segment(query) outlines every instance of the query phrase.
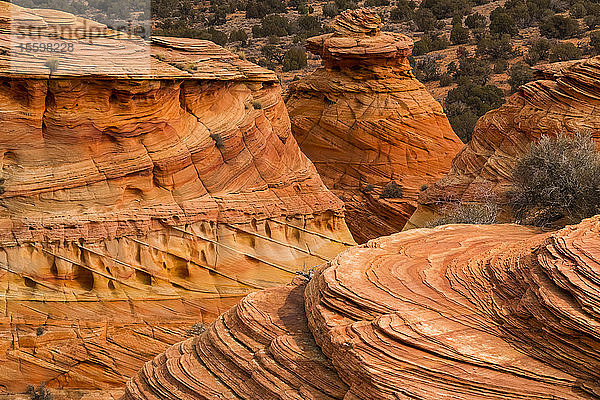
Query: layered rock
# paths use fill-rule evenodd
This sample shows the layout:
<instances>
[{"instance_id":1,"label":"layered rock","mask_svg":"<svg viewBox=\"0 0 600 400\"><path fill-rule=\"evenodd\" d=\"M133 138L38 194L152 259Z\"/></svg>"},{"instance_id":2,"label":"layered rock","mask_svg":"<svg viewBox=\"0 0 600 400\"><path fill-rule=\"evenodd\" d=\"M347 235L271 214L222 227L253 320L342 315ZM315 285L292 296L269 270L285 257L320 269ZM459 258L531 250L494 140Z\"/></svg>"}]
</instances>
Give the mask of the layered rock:
<instances>
[{"instance_id":1,"label":"layered rock","mask_svg":"<svg viewBox=\"0 0 600 400\"><path fill-rule=\"evenodd\" d=\"M434 182L448 171L451 160L462 147L462 143L454 133L441 107L414 76L408 60L414 43L405 35L380 31L381 21L376 13L364 10L342 12L333 25L333 33L308 39L306 49L322 57L323 67L291 85L286 103L290 113L293 133L303 151L313 162L327 187L345 202L347 221L354 238L359 242L400 231L413 212L421 185ZM402 188L401 196L393 198L381 198L382 191L392 181Z\"/></svg>"},{"instance_id":2,"label":"layered rock","mask_svg":"<svg viewBox=\"0 0 600 400\"><path fill-rule=\"evenodd\" d=\"M517 161L527 150L532 142L537 141L543 135L549 135L581 133L591 133L593 137L600 138L600 115L597 111L600 104L600 56L586 60L553 64L538 68L538 80L523 85L503 106L484 115L478 122L475 128L472 139L456 157L448 174L426 190L419 199L421 205L411 221L410 226L421 226L428 219L427 214L439 203L450 201L481 202L482 192L488 192L494 196L500 204L505 203L511 177Z\"/></svg>"},{"instance_id":3,"label":"layered rock","mask_svg":"<svg viewBox=\"0 0 600 400\"><path fill-rule=\"evenodd\" d=\"M49 387L100 389L120 386L148 359L190 334L188 330L195 322L209 322L253 290L289 283L296 273L330 259L352 241L343 219L342 204L325 186L291 134L290 123L275 74L243 60L209 41L154 37L151 43L78 17L49 10L31 10L0 2L0 205L0 392L23 392L28 384L47 382ZM74 52L36 52L24 46L28 43L72 43ZM27 36L33 26L38 36Z\"/></svg>"},{"instance_id":4,"label":"layered rock","mask_svg":"<svg viewBox=\"0 0 600 400\"><path fill-rule=\"evenodd\" d=\"M204 334L176 346L147 364L128 385L123 400L236 398L240 399L303 398L326 399L591 399L600 397L599 375L600 273L600 216L554 233L544 233L519 225L453 225L432 229L417 229L378 239L345 251L328 264L316 270L308 283L253 294L217 320ZM306 374L313 376L308 388Z\"/></svg>"}]
</instances>

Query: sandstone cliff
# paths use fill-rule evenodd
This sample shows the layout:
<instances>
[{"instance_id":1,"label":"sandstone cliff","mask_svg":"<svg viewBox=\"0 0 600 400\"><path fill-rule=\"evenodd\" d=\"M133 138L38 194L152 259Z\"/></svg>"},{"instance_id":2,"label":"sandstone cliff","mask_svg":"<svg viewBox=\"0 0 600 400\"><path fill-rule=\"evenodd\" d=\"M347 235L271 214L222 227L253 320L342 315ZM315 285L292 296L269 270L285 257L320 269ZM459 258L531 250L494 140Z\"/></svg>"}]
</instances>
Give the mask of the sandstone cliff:
<instances>
[{"instance_id":1,"label":"sandstone cliff","mask_svg":"<svg viewBox=\"0 0 600 400\"><path fill-rule=\"evenodd\" d=\"M31 10L0 2L0 361L0 393L24 391L27 385L47 382L50 387L100 389L120 386L148 359L192 333L186 331L196 322L209 322L251 291L289 282L298 271L325 262L353 241L343 221L342 204L325 186L291 134L290 124L276 76L207 41L155 37L150 43L68 14L44 10ZM72 52L35 52L18 46L30 42L73 43ZM39 36L28 35L33 26Z\"/></svg>"},{"instance_id":2,"label":"sandstone cliff","mask_svg":"<svg viewBox=\"0 0 600 400\"><path fill-rule=\"evenodd\" d=\"M367 10L345 11L338 17L333 26L334 33L308 39L306 49L322 57L324 66L312 74L292 84L286 103L290 113L293 133L303 151L314 163L325 184L346 203L347 222L355 239L359 242L400 231L414 210L421 185L433 183L449 170L451 160L462 147L462 143L454 133L441 107L413 75L408 59L414 45L409 38L401 34L380 32L381 21L378 15ZM382 191L392 181L401 187L403 193L397 198L381 198Z\"/></svg>"},{"instance_id":3,"label":"sandstone cliff","mask_svg":"<svg viewBox=\"0 0 600 400\"><path fill-rule=\"evenodd\" d=\"M591 399L599 397L600 309L598 305L600 266L600 216L551 234L516 225L453 225L432 229L417 229L378 239L345 251L327 265L315 271L309 282L252 294L217 320L204 334L175 346L148 363L128 385L123 400L194 399L415 399Z\"/></svg>"},{"instance_id":4,"label":"sandstone cliff","mask_svg":"<svg viewBox=\"0 0 600 400\"><path fill-rule=\"evenodd\" d=\"M419 198L421 206L410 222L409 226L420 226L428 219L427 215L437 203L458 200L469 202L479 202L483 192L490 192L500 204L506 202L506 194L516 161L528 148L531 143L538 140L543 135L556 135L560 133L591 133L593 137L600 138L600 115L597 110L600 105L600 56L586 60L553 64L538 68L538 75L540 79L523 85L503 106L484 115L477 123L472 139L455 158L448 174L426 190Z\"/></svg>"}]
</instances>

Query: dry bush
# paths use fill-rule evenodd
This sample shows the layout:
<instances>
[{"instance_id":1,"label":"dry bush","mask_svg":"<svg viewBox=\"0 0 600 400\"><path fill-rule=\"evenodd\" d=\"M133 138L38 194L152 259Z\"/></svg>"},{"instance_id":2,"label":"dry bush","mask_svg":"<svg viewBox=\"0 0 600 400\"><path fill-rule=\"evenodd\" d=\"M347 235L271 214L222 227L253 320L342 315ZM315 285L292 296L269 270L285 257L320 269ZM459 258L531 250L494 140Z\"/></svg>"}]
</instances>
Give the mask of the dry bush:
<instances>
[{"instance_id":1,"label":"dry bush","mask_svg":"<svg viewBox=\"0 0 600 400\"><path fill-rule=\"evenodd\" d=\"M578 133L572 136L563 134L553 138L545 136L537 143L531 145L530 149L518 162L512 178L512 188L509 194L509 202L517 222L530 225L543 226L561 225L579 222L583 219L600 213L600 156L596 150L594 142L589 134Z\"/></svg>"}]
</instances>

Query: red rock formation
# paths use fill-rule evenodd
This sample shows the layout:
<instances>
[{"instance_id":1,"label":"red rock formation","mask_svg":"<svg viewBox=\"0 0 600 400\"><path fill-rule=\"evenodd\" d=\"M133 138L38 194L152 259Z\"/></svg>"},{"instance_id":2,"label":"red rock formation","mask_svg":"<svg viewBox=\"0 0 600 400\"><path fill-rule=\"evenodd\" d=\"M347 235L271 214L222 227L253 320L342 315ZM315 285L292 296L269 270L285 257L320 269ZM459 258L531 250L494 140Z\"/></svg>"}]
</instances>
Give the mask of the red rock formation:
<instances>
[{"instance_id":1,"label":"red rock formation","mask_svg":"<svg viewBox=\"0 0 600 400\"><path fill-rule=\"evenodd\" d=\"M462 147L462 143L454 133L441 107L413 75L408 59L413 47L412 41L405 35L380 31L381 21L378 14L365 10L343 12L333 25L334 33L307 39L307 49L323 58L323 67L312 74L291 85L287 103L292 123L293 133L301 148L314 163L325 184L346 203L347 222L355 239L360 242L401 230L415 208L417 196L422 185L434 182L449 170L451 160ZM390 181L401 185L403 193L400 198L384 199L379 196Z\"/></svg>"},{"instance_id":2,"label":"red rock formation","mask_svg":"<svg viewBox=\"0 0 600 400\"><path fill-rule=\"evenodd\" d=\"M249 399L282 398L393 399L591 399L599 397L600 308L598 304L600 289L600 216L551 234L516 225L453 225L432 229L417 229L378 239L344 252L327 265L317 269L304 290L304 307L298 299L302 286L292 286L251 295L226 314L201 336L176 346L147 365L128 385L123 400L236 398ZM324 367L326 372L313 372L315 386L337 388L327 398L318 391L306 392L305 373ZM305 339L308 344L300 353L294 347L288 335ZM330 371L329 359L337 375Z\"/></svg>"},{"instance_id":3,"label":"red rock formation","mask_svg":"<svg viewBox=\"0 0 600 400\"><path fill-rule=\"evenodd\" d=\"M154 38L151 44L68 14L44 10L30 10L0 2L0 23L22 33L35 25L45 41L69 41L76 51L49 55L20 49L17 42L35 39L13 35L10 28L0 32L0 283L0 393L24 391L27 385L48 382L49 387L100 389L120 386L148 359L185 337L192 323L210 321L252 291L289 282L297 271L322 263L346 247L351 238L343 219L342 204L325 186L294 140L276 76L209 42L186 39Z\"/></svg>"},{"instance_id":4,"label":"red rock formation","mask_svg":"<svg viewBox=\"0 0 600 400\"><path fill-rule=\"evenodd\" d=\"M532 142L537 141L543 135L555 135L563 133L588 132L600 139L600 115L597 111L600 106L600 56L584 61L561 63L540 67L538 75L541 79L523 85L503 106L484 115L477 123L472 139L456 157L448 174L426 190L419 198L420 207L410 222L409 226L422 226L431 208L435 208L436 203L459 200L469 202L480 201L482 191L491 191L500 203L504 203L516 161L522 156Z\"/></svg>"}]
</instances>

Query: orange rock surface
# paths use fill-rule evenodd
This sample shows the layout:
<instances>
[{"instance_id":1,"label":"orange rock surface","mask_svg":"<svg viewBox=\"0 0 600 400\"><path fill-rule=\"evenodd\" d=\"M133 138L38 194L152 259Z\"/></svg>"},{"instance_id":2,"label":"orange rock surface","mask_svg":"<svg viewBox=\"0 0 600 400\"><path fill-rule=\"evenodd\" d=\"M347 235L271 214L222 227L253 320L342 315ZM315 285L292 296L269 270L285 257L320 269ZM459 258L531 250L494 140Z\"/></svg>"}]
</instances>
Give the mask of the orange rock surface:
<instances>
[{"instance_id":1,"label":"orange rock surface","mask_svg":"<svg viewBox=\"0 0 600 400\"><path fill-rule=\"evenodd\" d=\"M275 74L243 60L211 42L186 39L153 38L151 43L114 31L93 22L51 10L29 10L0 1L0 367L0 394L22 392L30 384L46 383L51 388L100 389L119 387L147 360L187 336L193 323L209 322L249 292L290 282L297 272L325 262L353 242L343 218L343 204L325 186L291 134L290 123ZM74 52L41 54L18 47L32 26L44 41L73 43Z\"/></svg>"},{"instance_id":2,"label":"orange rock surface","mask_svg":"<svg viewBox=\"0 0 600 400\"><path fill-rule=\"evenodd\" d=\"M359 242L400 231L414 210L421 185L433 183L449 170L451 160L462 147L462 143L454 133L441 107L414 76L408 60L413 48L413 42L405 35L380 31L381 21L379 15L366 10L344 11L333 24L333 33L307 39L307 49L323 58L323 66L311 75L291 84L286 102L292 122L292 130L302 150L314 163L324 182L346 205L347 222L355 239ZM380 199L383 188L391 182L395 182L403 189L401 198Z\"/></svg>"},{"instance_id":3,"label":"orange rock surface","mask_svg":"<svg viewBox=\"0 0 600 400\"><path fill-rule=\"evenodd\" d=\"M516 162L527 150L531 143L538 140L543 135L556 135L560 133L590 132L595 138L600 138L600 114L597 110L600 106L600 56L586 60L552 64L540 67L538 73L540 79L523 85L503 106L484 115L478 122L475 128L472 139L456 157L448 174L426 190L419 198L420 208L409 225L421 226L428 207L434 207L436 203L452 200L476 202L482 198L482 191L491 191L501 204L506 201L505 197Z\"/></svg>"},{"instance_id":4,"label":"orange rock surface","mask_svg":"<svg viewBox=\"0 0 600 400\"><path fill-rule=\"evenodd\" d=\"M600 321L599 295L600 291L600 216L552 233L541 233L531 228L515 225L452 225L431 229L417 229L381 238L345 251L327 265L316 270L308 283L252 294L217 320L205 333L173 347L150 362L128 384L123 400L202 399L220 398L251 399L292 398L335 399L591 399L600 397L599 375Z\"/></svg>"}]
</instances>

